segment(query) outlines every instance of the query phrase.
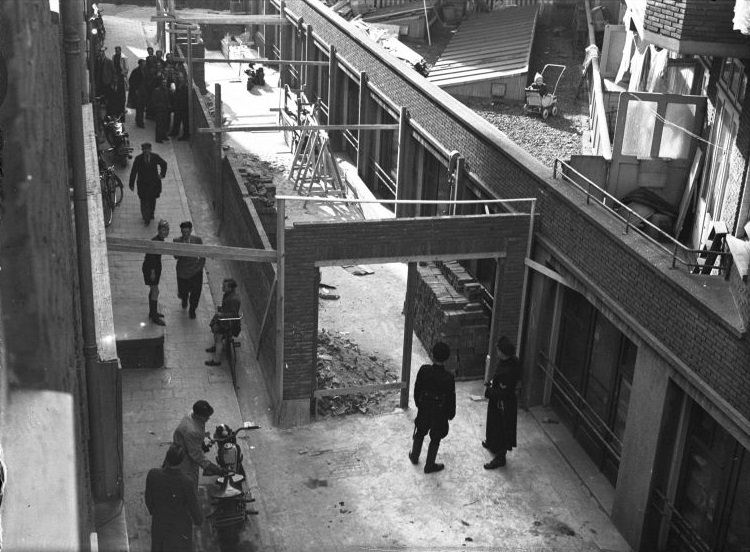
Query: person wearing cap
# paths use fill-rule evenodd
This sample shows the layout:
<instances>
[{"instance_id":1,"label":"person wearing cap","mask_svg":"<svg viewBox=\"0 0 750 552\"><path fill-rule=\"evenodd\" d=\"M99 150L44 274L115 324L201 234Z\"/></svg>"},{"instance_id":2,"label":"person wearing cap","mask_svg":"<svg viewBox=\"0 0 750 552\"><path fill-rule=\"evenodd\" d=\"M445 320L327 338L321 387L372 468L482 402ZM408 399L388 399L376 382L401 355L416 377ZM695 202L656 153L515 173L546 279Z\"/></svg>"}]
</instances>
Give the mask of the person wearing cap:
<instances>
[{"instance_id":1,"label":"person wearing cap","mask_svg":"<svg viewBox=\"0 0 750 552\"><path fill-rule=\"evenodd\" d=\"M213 335L214 344L207 348L205 352L213 353L213 357L204 363L208 366L221 366L222 349L224 341L224 335L228 333L236 337L241 332L241 325L239 320L224 320L228 318L238 318L241 304L237 291L237 282L232 278L225 278L222 283L222 289L223 293L222 302L209 324Z\"/></svg>"},{"instance_id":2,"label":"person wearing cap","mask_svg":"<svg viewBox=\"0 0 750 552\"><path fill-rule=\"evenodd\" d=\"M185 450L180 445L172 444L167 451L164 465L160 468L151 469L146 476L145 502L152 519L151 530L152 552L193 552L193 534L192 525L202 525L203 517L198 503L196 491L190 479L180 471L180 465L185 456Z\"/></svg>"},{"instance_id":3,"label":"person wearing cap","mask_svg":"<svg viewBox=\"0 0 750 552\"><path fill-rule=\"evenodd\" d=\"M444 468L444 464L435 462L441 440L447 436L449 429L449 420L454 419L456 406L455 383L453 375L445 369L444 364L450 356L450 348L446 343L438 342L432 348L433 364L427 364L420 367L416 379L414 391L414 400L418 409L413 436L413 445L408 457L413 464L418 464L424 438L429 431L430 441L424 468L424 473L431 473L440 471Z\"/></svg>"},{"instance_id":4,"label":"person wearing cap","mask_svg":"<svg viewBox=\"0 0 750 552\"><path fill-rule=\"evenodd\" d=\"M515 354L515 348L513 344L507 337L503 336L497 341L497 360L495 372L491 381L486 383L485 397L489 398L486 423L486 438L481 444L496 456L491 462L484 464L484 469L494 469L506 465L506 453L516 447L517 429L517 406L516 387L520 378L520 364Z\"/></svg>"},{"instance_id":5,"label":"person wearing cap","mask_svg":"<svg viewBox=\"0 0 750 552\"><path fill-rule=\"evenodd\" d=\"M206 400L198 400L194 404L190 413L183 418L173 434L173 443L182 447L185 451L185 455L179 466L180 471L188 477L197 493L199 477L199 468L203 468L204 475L224 475L224 470L206 458L204 451L208 451L208 447L204 447L204 439L207 435L205 427L214 410Z\"/></svg>"},{"instance_id":6,"label":"person wearing cap","mask_svg":"<svg viewBox=\"0 0 750 552\"><path fill-rule=\"evenodd\" d=\"M147 142L141 145L142 153L135 158L130 174L129 185L130 191L134 190L134 184L137 184L140 202L141 214L145 225L149 225L154 216L156 200L160 195L162 190L161 179L166 176L167 164L165 160L151 151L151 144Z\"/></svg>"},{"instance_id":7,"label":"person wearing cap","mask_svg":"<svg viewBox=\"0 0 750 552\"><path fill-rule=\"evenodd\" d=\"M181 256L174 256L177 260L176 267L176 273L178 288L178 297L181 301L181 305L183 309L189 307L189 316L192 320L196 318L196 311L201 294L203 279L203 270L205 263L205 258L201 257ZM193 224L189 221L185 221L180 224L181 236L172 241L179 243L202 244L202 238L192 235Z\"/></svg>"},{"instance_id":8,"label":"person wearing cap","mask_svg":"<svg viewBox=\"0 0 750 552\"><path fill-rule=\"evenodd\" d=\"M142 266L142 271L145 285L149 286L149 319L154 323L161 326L165 326L163 319L164 315L158 312L159 283L162 267L161 254L155 253L146 253ZM163 242L169 233L169 225L167 221L163 219L158 222L157 235L152 238L152 241Z\"/></svg>"}]
</instances>

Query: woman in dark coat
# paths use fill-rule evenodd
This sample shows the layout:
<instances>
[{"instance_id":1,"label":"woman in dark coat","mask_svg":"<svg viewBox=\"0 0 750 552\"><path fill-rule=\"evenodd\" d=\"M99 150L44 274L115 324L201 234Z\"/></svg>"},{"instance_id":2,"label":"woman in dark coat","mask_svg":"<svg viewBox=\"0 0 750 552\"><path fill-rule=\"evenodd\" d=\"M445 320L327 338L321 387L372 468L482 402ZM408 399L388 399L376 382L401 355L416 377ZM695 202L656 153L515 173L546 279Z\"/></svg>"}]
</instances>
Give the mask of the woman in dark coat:
<instances>
[{"instance_id":1,"label":"woman in dark coat","mask_svg":"<svg viewBox=\"0 0 750 552\"><path fill-rule=\"evenodd\" d=\"M493 469L504 466L506 462L506 453L516 447L517 429L517 404L516 389L520 376L520 364L515 355L515 348L508 338L503 335L497 343L498 354L499 358L494 376L490 382L486 384L485 396L489 399L487 412L486 431L486 440L481 444L496 456L491 462L484 464L484 469Z\"/></svg>"}]
</instances>

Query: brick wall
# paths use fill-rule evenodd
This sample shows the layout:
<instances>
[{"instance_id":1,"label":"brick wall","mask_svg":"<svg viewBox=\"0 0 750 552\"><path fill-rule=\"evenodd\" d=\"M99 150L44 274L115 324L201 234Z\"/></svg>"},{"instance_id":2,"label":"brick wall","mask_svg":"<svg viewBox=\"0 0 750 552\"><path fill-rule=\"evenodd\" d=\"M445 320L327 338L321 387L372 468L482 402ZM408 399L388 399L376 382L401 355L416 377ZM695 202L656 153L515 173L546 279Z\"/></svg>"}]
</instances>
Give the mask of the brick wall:
<instances>
[{"instance_id":1,"label":"brick wall","mask_svg":"<svg viewBox=\"0 0 750 552\"><path fill-rule=\"evenodd\" d=\"M285 231L285 251L286 265L284 351L286 366L284 374L284 399L309 399L314 388L315 342L317 335L317 318L319 271L314 264L318 261L349 259L408 259L416 256L469 255L473 253L508 251L505 261L508 284L507 295L503 300L503 312L499 320L500 332L515 335L520 314L524 248L516 247L520 243L526 243L529 226L528 216L522 215L480 217L403 219L338 223L334 224L298 224Z\"/></svg>"},{"instance_id":2,"label":"brick wall","mask_svg":"<svg viewBox=\"0 0 750 552\"><path fill-rule=\"evenodd\" d=\"M734 14L734 2L709 0L648 0L644 20L644 26L649 31L680 40L706 41L719 40L724 43L746 43L748 39L738 32L732 31L732 21Z\"/></svg>"},{"instance_id":3,"label":"brick wall","mask_svg":"<svg viewBox=\"0 0 750 552\"><path fill-rule=\"evenodd\" d=\"M484 363L489 347L490 321L490 312L480 301L480 285L457 261L425 263L418 266L414 308L415 307L414 332L428 352L437 341L447 342L451 349L451 356L445 366L458 378L480 376L484 374Z\"/></svg>"},{"instance_id":4,"label":"brick wall","mask_svg":"<svg viewBox=\"0 0 750 552\"><path fill-rule=\"evenodd\" d=\"M336 45L338 53L359 71L366 71L371 82L380 90L387 90L395 104L407 106L411 117L449 149L456 149L467 159L468 169L482 179L497 197L539 197L539 223L535 229L597 285L593 292L614 298L625 312L640 322L643 328L719 393L746 417L750 419L750 344L709 307L693 296L693 289L699 284L693 277L669 268L665 256L658 252L648 251L648 255L637 253L648 248L645 242L623 235L621 227L613 228L585 214L585 201L571 199L572 191L560 183L547 179L547 170L507 140L507 138L454 99L414 74L389 63L365 46L350 37L331 20L327 20L314 7L299 0L291 0L286 4L292 12L302 17L325 42Z\"/></svg>"}]
</instances>

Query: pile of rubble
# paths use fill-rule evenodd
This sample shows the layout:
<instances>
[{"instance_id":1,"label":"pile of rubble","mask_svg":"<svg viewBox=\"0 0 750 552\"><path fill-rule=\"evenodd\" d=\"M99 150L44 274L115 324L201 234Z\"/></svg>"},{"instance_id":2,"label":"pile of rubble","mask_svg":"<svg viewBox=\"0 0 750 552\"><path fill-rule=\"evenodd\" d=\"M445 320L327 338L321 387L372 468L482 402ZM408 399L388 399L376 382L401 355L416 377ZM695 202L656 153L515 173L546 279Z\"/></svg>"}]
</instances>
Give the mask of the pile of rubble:
<instances>
[{"instance_id":1,"label":"pile of rubble","mask_svg":"<svg viewBox=\"0 0 750 552\"><path fill-rule=\"evenodd\" d=\"M346 388L356 386L397 382L399 370L392 366L388 366L374 355L369 355L361 351L358 345L339 333L330 333L323 329L318 334L317 365L317 389ZM399 390L389 390L369 393L321 397L317 402L317 416L338 416L357 413L374 415L393 411L399 404Z\"/></svg>"},{"instance_id":2,"label":"pile of rubble","mask_svg":"<svg viewBox=\"0 0 750 552\"><path fill-rule=\"evenodd\" d=\"M260 159L257 155L245 152L239 152L228 146L226 156L231 164L236 167L245 185L248 194L251 198L263 200L268 207L273 206L276 193L275 178L285 172L285 167Z\"/></svg>"}]
</instances>

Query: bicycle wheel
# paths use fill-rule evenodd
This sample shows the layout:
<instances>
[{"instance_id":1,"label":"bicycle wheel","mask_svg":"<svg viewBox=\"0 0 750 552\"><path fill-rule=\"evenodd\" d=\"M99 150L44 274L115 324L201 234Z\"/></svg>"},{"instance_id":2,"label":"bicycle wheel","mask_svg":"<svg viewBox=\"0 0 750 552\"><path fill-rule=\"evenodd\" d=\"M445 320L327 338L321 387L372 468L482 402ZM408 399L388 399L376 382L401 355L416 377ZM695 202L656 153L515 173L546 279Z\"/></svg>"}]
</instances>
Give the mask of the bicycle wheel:
<instances>
[{"instance_id":1,"label":"bicycle wheel","mask_svg":"<svg viewBox=\"0 0 750 552\"><path fill-rule=\"evenodd\" d=\"M112 177L111 183L114 184L114 188L115 192L114 196L115 198L114 205L118 207L121 203L124 195L124 186L121 180L118 175L112 173L111 177Z\"/></svg>"},{"instance_id":2,"label":"bicycle wheel","mask_svg":"<svg viewBox=\"0 0 750 552\"><path fill-rule=\"evenodd\" d=\"M113 178L117 176L112 173L108 173L106 177L106 188L109 199L110 207L113 212L116 205L117 188Z\"/></svg>"},{"instance_id":3,"label":"bicycle wheel","mask_svg":"<svg viewBox=\"0 0 750 552\"><path fill-rule=\"evenodd\" d=\"M102 186L102 195L103 219L105 227L108 227L112 223L113 217L113 209L111 201L111 195L105 185Z\"/></svg>"}]
</instances>

